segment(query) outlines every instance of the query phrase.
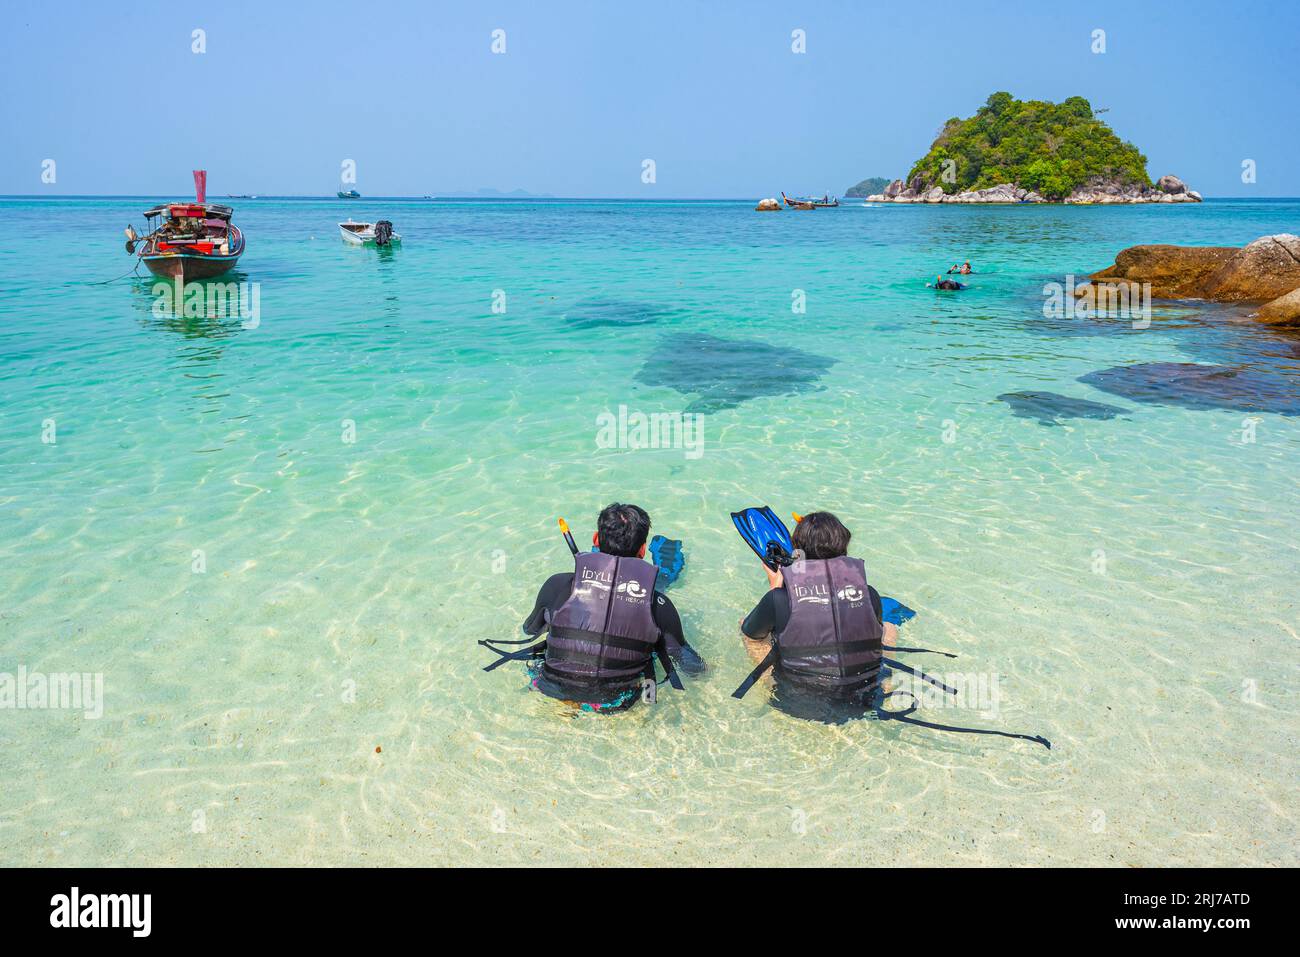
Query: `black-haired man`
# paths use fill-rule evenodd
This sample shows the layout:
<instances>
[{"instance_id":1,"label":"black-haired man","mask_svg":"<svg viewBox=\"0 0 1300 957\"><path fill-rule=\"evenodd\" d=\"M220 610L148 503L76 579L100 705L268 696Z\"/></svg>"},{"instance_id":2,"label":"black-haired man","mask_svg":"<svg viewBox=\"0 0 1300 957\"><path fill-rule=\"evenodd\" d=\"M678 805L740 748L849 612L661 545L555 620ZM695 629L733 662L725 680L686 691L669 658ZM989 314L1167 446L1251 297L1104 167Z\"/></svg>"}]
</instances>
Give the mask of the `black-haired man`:
<instances>
[{"instance_id":1,"label":"black-haired man","mask_svg":"<svg viewBox=\"0 0 1300 957\"><path fill-rule=\"evenodd\" d=\"M670 659L688 674L702 673L705 664L685 640L679 614L667 596L654 589L658 569L644 559L650 527L650 516L637 505L614 503L601 511L593 541L598 551L577 553L574 572L552 575L541 587L533 610L523 624L524 632L535 637L548 630L544 659L532 669L534 687L553 697L579 703L589 710L622 710L634 704L641 694L644 680L653 673L653 656Z\"/></svg>"}]
</instances>

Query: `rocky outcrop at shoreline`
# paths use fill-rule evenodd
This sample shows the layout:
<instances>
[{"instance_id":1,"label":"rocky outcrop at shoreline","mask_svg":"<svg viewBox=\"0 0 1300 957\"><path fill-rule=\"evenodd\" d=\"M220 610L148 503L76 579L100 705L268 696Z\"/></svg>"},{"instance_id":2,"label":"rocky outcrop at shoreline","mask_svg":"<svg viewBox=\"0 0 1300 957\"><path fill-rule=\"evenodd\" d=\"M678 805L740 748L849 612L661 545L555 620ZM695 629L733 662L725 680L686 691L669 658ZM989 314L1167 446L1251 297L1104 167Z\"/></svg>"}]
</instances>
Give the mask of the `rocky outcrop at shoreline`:
<instances>
[{"instance_id":1,"label":"rocky outcrop at shoreline","mask_svg":"<svg viewBox=\"0 0 1300 957\"><path fill-rule=\"evenodd\" d=\"M1290 234L1277 234L1260 238L1243 247L1184 247L1169 245L1141 245L1121 250L1113 265L1090 276L1090 283L1078 287L1075 295L1096 297L1098 287L1111 287L1129 283L1150 283L1150 295L1159 298L1200 299L1217 302L1263 303L1255 318L1270 325L1300 328L1300 237Z\"/></svg>"},{"instance_id":2,"label":"rocky outcrop at shoreline","mask_svg":"<svg viewBox=\"0 0 1300 957\"><path fill-rule=\"evenodd\" d=\"M1054 202L1036 192L1006 183L984 189L948 194L940 186L931 186L917 176L909 184L899 180L892 181L884 192L867 197L867 202L881 202L927 204L955 203L964 204L1005 204ZM1202 201L1202 194L1188 189L1185 183L1175 176L1162 176L1155 187L1098 180L1077 188L1060 202L1071 204L1184 203Z\"/></svg>"}]
</instances>

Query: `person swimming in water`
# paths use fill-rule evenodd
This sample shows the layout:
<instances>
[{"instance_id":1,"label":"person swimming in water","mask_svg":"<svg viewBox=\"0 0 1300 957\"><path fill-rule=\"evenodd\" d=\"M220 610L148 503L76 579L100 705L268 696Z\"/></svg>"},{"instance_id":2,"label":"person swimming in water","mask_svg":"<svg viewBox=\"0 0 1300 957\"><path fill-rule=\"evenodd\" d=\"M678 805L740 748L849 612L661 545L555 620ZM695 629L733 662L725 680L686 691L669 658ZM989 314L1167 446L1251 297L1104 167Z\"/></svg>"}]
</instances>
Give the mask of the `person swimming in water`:
<instances>
[{"instance_id":1,"label":"person swimming in water","mask_svg":"<svg viewBox=\"0 0 1300 957\"><path fill-rule=\"evenodd\" d=\"M972 269L969 260L966 260L963 264L959 265L954 264L948 271L948 274L955 274L968 275L972 273Z\"/></svg>"},{"instance_id":2,"label":"person swimming in water","mask_svg":"<svg viewBox=\"0 0 1300 957\"><path fill-rule=\"evenodd\" d=\"M927 283L927 288L932 288L940 290L962 290L968 288L968 286L955 280L948 279L944 279L940 276L936 275L934 283Z\"/></svg>"}]
</instances>

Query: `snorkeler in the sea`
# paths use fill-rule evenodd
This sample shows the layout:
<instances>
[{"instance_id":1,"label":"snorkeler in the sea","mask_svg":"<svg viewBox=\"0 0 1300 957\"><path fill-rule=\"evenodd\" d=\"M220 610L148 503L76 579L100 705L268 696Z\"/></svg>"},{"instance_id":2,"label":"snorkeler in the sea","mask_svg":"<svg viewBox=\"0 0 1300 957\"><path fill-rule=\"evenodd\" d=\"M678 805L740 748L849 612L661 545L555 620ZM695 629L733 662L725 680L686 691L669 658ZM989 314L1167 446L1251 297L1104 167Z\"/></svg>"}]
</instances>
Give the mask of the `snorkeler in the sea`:
<instances>
[{"instance_id":1,"label":"snorkeler in the sea","mask_svg":"<svg viewBox=\"0 0 1300 957\"><path fill-rule=\"evenodd\" d=\"M770 589L740 625L748 652L759 663L732 695L741 699L769 669L773 675L773 703L795 716L840 721L873 713L881 720L894 720L935 730L992 735L1032 741L1050 749L1050 742L1042 736L936 724L912 716L918 705L914 694L911 706L901 711L886 710L884 704L896 692L881 681L882 665L911 676L951 695L958 690L885 654L915 652L957 657L949 653L897 645L898 625L914 613L890 599L883 599L867 581L863 561L846 555L852 534L832 513L820 511L797 517L793 536L767 506L731 514L737 530L762 561Z\"/></svg>"},{"instance_id":2,"label":"snorkeler in the sea","mask_svg":"<svg viewBox=\"0 0 1300 957\"><path fill-rule=\"evenodd\" d=\"M846 555L852 533L830 512L814 512L801 517L787 545L784 524L767 509L749 509L732 519L757 553L757 542L764 541L763 565L770 588L740 625L749 652L762 669L772 668L775 682L782 691L858 702L865 707L875 691L884 648L896 644L897 626L883 622L882 599L867 580L863 561ZM766 544L772 540L800 559L794 562ZM737 693L748 691L760 670Z\"/></svg>"},{"instance_id":3,"label":"snorkeler in the sea","mask_svg":"<svg viewBox=\"0 0 1300 957\"><path fill-rule=\"evenodd\" d=\"M968 275L972 273L972 270L969 259L958 265L954 265L948 270L948 274L958 273L956 274Z\"/></svg>"},{"instance_id":4,"label":"snorkeler in the sea","mask_svg":"<svg viewBox=\"0 0 1300 957\"><path fill-rule=\"evenodd\" d=\"M575 572L552 575L543 585L522 630L531 637L523 642L488 640L479 642L502 656L485 670L513 660L528 660L531 685L539 691L589 711L620 711L632 707L655 683L654 661L658 659L673 687L682 690L677 670L696 675L706 669L703 660L686 642L679 613L657 584L672 580L682 567L678 544L656 537L653 555L658 565L645 561L651 519L639 506L615 503L603 509L598 519L593 552L580 551L562 519L560 524L575 560ZM522 651L506 651L494 646L531 644ZM545 640L532 642L547 631Z\"/></svg>"},{"instance_id":5,"label":"snorkeler in the sea","mask_svg":"<svg viewBox=\"0 0 1300 957\"><path fill-rule=\"evenodd\" d=\"M950 279L944 279L940 276L936 276L934 283L927 283L927 288L932 288L940 290L961 290L969 288L966 284Z\"/></svg>"}]
</instances>

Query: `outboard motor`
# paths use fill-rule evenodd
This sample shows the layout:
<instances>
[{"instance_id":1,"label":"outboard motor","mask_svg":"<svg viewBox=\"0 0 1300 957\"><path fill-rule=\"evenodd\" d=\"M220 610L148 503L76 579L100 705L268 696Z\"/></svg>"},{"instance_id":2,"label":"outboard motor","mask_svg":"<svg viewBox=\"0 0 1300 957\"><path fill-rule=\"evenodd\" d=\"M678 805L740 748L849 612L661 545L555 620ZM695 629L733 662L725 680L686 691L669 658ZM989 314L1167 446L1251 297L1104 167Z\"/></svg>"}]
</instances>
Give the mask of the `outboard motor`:
<instances>
[{"instance_id":1,"label":"outboard motor","mask_svg":"<svg viewBox=\"0 0 1300 957\"><path fill-rule=\"evenodd\" d=\"M380 247L388 245L390 243L393 232L393 225L390 221L382 220L376 223L374 228L375 240L375 244Z\"/></svg>"}]
</instances>

